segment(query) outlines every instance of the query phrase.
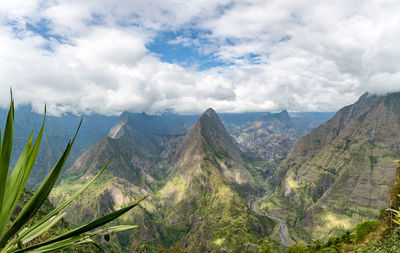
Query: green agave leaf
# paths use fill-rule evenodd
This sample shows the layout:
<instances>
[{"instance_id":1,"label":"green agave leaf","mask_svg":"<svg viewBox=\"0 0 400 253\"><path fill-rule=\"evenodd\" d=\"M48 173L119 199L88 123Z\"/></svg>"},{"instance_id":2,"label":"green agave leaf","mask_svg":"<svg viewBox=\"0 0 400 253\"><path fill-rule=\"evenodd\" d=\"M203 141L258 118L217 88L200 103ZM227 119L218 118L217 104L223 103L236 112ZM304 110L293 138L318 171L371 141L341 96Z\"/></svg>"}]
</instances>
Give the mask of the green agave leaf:
<instances>
[{"instance_id":1,"label":"green agave leaf","mask_svg":"<svg viewBox=\"0 0 400 253\"><path fill-rule=\"evenodd\" d=\"M39 150L43 134L47 110L45 105L44 113L44 116L41 128L37 137L28 161L27 167L29 168L29 173L26 173L24 176L27 178L24 178L25 182L26 182L28 178L36 160Z\"/></svg>"},{"instance_id":2,"label":"green agave leaf","mask_svg":"<svg viewBox=\"0 0 400 253\"><path fill-rule=\"evenodd\" d=\"M53 187L61 171L63 164L64 164L68 154L71 147L70 142L67 147L62 156L50 173L46 178L42 184L32 197L24 207L13 223L10 228L1 238L0 247L3 247L6 242L36 213L46 199Z\"/></svg>"},{"instance_id":3,"label":"green agave leaf","mask_svg":"<svg viewBox=\"0 0 400 253\"><path fill-rule=\"evenodd\" d=\"M119 226L115 226L98 230L92 233L91 236L97 236L102 235L119 232L131 229L136 228L139 226L137 225L117 225Z\"/></svg>"},{"instance_id":4,"label":"green agave leaf","mask_svg":"<svg viewBox=\"0 0 400 253\"><path fill-rule=\"evenodd\" d=\"M77 245L87 243L93 242L94 241L89 238L84 237L86 236L78 237L80 236L76 237L48 245L42 247L32 251L30 252L34 253L53 252L55 252L54 251L63 249L69 247L73 245ZM22 251L18 251L16 252L20 252Z\"/></svg>"},{"instance_id":5,"label":"green agave leaf","mask_svg":"<svg viewBox=\"0 0 400 253\"><path fill-rule=\"evenodd\" d=\"M32 149L33 134L33 130L16 164L8 182L6 193L7 198L11 197L11 196L17 192L19 187L18 186L20 182L23 178L26 168L26 165L30 154ZM6 199L5 202L10 201L9 199Z\"/></svg>"},{"instance_id":6,"label":"green agave leaf","mask_svg":"<svg viewBox=\"0 0 400 253\"><path fill-rule=\"evenodd\" d=\"M123 231L139 227L136 225L118 225L120 226L116 226L99 230L92 233L87 233L68 239L58 242L53 243L49 245L44 246L32 251L33 252L47 252L52 250L56 250L61 249L60 246L63 248L84 243L93 243L98 249L102 250L94 241L89 238L92 237L111 233ZM22 252L28 250L26 249L22 249L22 250L16 252ZM47 251L43 251L43 250L47 250Z\"/></svg>"},{"instance_id":7,"label":"green agave leaf","mask_svg":"<svg viewBox=\"0 0 400 253\"><path fill-rule=\"evenodd\" d=\"M5 197L5 193L8 181L9 171L9 166L12 148L13 137L14 119L14 102L11 97L11 103L7 118L1 149L0 156L0 210L3 210L3 204ZM4 226L0 226L0 237L4 232Z\"/></svg>"},{"instance_id":8,"label":"green agave leaf","mask_svg":"<svg viewBox=\"0 0 400 253\"><path fill-rule=\"evenodd\" d=\"M42 125L33 147L32 149L33 130L22 153L18 160L16 165L10 178L7 186L5 203L0 216L0 227L1 225L5 226L9 220L12 214L23 191L37 157L43 133L46 115L46 107L44 113L44 117Z\"/></svg>"},{"instance_id":9,"label":"green agave leaf","mask_svg":"<svg viewBox=\"0 0 400 253\"><path fill-rule=\"evenodd\" d=\"M75 199L91 185L103 172L108 166L110 162L109 160L106 165L98 172L98 174L94 177L83 187L69 199L59 206L57 207L52 211L32 226L28 229L23 231L12 241L8 244L14 244L19 242L25 235L43 224L56 215L72 202Z\"/></svg>"},{"instance_id":10,"label":"green agave leaf","mask_svg":"<svg viewBox=\"0 0 400 253\"><path fill-rule=\"evenodd\" d=\"M31 246L16 252L19 252L36 249L43 246L48 245L64 240L80 235L97 228L117 218L131 209L136 206L145 199L148 197L146 196L138 201L126 207L106 215L89 223L76 228L70 231L68 231L60 235L50 239L44 242Z\"/></svg>"},{"instance_id":11,"label":"green agave leaf","mask_svg":"<svg viewBox=\"0 0 400 253\"><path fill-rule=\"evenodd\" d=\"M5 232L3 236L0 237L0 248L4 246L11 237L37 212L43 203L45 201L57 180L68 156L73 143L75 140L80 127L83 120L81 120L75 135L72 141L67 146L64 152L61 157L35 193L32 197L24 207L11 226L9 230Z\"/></svg>"},{"instance_id":12,"label":"green agave leaf","mask_svg":"<svg viewBox=\"0 0 400 253\"><path fill-rule=\"evenodd\" d=\"M33 133L32 132L25 147L19 158L6 187L5 197L2 208L0 214L0 227L4 228L12 214L15 206L19 198L22 193L23 189L19 189L18 185L23 178L26 162L30 153L32 144ZM0 234L4 231L2 230Z\"/></svg>"},{"instance_id":13,"label":"green agave leaf","mask_svg":"<svg viewBox=\"0 0 400 253\"><path fill-rule=\"evenodd\" d=\"M49 245L43 246L35 250L31 251L32 252L47 252L57 250L71 246L86 243L93 243L98 249L102 250L94 241L89 238L91 237L98 236L100 235L123 231L139 227L136 225L118 225L120 226L116 226L99 230L92 233L87 233L57 242L53 243ZM22 249L16 252L23 252L29 249L27 247L26 249Z\"/></svg>"},{"instance_id":14,"label":"green agave leaf","mask_svg":"<svg viewBox=\"0 0 400 253\"><path fill-rule=\"evenodd\" d=\"M41 235L47 231L52 227L61 219L65 216L65 213L63 213L53 217L34 229L35 230L32 230L21 239L22 244L25 244L37 237Z\"/></svg>"}]
</instances>

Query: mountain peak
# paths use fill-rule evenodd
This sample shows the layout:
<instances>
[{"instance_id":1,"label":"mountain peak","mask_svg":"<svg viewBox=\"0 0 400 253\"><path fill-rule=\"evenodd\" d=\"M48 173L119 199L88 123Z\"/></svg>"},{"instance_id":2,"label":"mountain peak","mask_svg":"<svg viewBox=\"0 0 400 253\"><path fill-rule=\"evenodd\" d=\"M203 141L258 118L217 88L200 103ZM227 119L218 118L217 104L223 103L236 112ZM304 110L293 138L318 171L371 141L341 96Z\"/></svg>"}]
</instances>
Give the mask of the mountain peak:
<instances>
[{"instance_id":1,"label":"mountain peak","mask_svg":"<svg viewBox=\"0 0 400 253\"><path fill-rule=\"evenodd\" d=\"M265 122L275 122L277 121L284 125L288 127L292 127L293 125L290 117L287 111L288 110L282 110L281 112L277 113L271 113L269 112L262 116L260 119Z\"/></svg>"},{"instance_id":2,"label":"mountain peak","mask_svg":"<svg viewBox=\"0 0 400 253\"><path fill-rule=\"evenodd\" d=\"M200 124L202 129L204 130L211 131L226 131L225 127L224 127L222 122L214 109L210 108L203 113L195 124Z\"/></svg>"},{"instance_id":3,"label":"mountain peak","mask_svg":"<svg viewBox=\"0 0 400 253\"><path fill-rule=\"evenodd\" d=\"M209 108L203 113L208 115L210 116L211 115L217 115L214 109L213 108Z\"/></svg>"},{"instance_id":4,"label":"mountain peak","mask_svg":"<svg viewBox=\"0 0 400 253\"><path fill-rule=\"evenodd\" d=\"M231 157L240 157L240 151L232 137L228 133L216 112L211 107L203 113L187 134L177 153L177 157L176 157L180 164L192 164L196 161L195 157L200 158L200 154L213 153L220 151L226 152ZM184 159L187 162L183 162ZM190 157L190 159L186 158Z\"/></svg>"},{"instance_id":5,"label":"mountain peak","mask_svg":"<svg viewBox=\"0 0 400 253\"><path fill-rule=\"evenodd\" d=\"M213 119L216 120L220 120L219 117L216 112L213 108L209 108L201 115L200 119L204 117L208 117Z\"/></svg>"}]
</instances>

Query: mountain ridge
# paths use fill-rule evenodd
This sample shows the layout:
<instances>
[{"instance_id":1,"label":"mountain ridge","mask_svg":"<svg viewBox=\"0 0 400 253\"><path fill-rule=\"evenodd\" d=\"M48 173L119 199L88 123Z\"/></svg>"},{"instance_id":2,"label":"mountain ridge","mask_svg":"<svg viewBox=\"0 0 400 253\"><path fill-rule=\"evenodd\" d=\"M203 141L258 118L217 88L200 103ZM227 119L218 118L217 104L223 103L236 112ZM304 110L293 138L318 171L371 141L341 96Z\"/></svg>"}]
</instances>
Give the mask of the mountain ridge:
<instances>
[{"instance_id":1,"label":"mountain ridge","mask_svg":"<svg viewBox=\"0 0 400 253\"><path fill-rule=\"evenodd\" d=\"M280 199L282 212L286 214L293 233L304 239L322 239L336 234L350 228L362 219L376 218L379 213L379 209L384 207L389 203L385 196L395 172L396 165L394 161L400 154L396 149L400 144L400 93L393 93L385 96L378 96L365 94L354 104L343 108L330 120L315 129L299 140L285 160L278 168L274 177L274 181L277 186L277 195L274 199ZM278 206L272 207L267 200L264 204L264 209L279 210ZM290 204L294 212L287 211Z\"/></svg>"}]
</instances>

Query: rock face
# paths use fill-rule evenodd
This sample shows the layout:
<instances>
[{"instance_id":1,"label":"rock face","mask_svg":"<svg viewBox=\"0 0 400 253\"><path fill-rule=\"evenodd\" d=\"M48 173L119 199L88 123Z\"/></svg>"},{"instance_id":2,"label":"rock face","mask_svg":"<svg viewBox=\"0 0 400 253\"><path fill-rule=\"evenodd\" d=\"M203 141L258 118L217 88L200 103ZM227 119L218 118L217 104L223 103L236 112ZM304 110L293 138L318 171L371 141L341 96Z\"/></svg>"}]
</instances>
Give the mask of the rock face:
<instances>
[{"instance_id":1,"label":"rock face","mask_svg":"<svg viewBox=\"0 0 400 253\"><path fill-rule=\"evenodd\" d=\"M365 94L354 104L343 108L331 119L300 139L284 161L277 170L275 176L275 182L278 186L278 195L289 200L281 207L288 210L288 215L295 213L295 217L289 217L291 225L304 234L298 233L298 237L305 237L309 234L312 239L320 239L353 227L359 220L377 217L380 209L388 205L388 190L395 174L396 163L393 161L400 158L400 93L394 93L383 96L376 96Z\"/></svg>"}]
</instances>

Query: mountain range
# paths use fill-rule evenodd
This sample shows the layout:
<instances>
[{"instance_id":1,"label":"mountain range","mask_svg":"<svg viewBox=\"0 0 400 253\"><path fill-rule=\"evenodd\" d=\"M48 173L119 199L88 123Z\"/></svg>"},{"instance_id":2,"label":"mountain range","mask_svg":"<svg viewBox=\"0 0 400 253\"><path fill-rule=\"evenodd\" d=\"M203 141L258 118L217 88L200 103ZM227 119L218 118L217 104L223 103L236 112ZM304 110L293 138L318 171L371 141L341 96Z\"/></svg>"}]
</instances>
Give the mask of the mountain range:
<instances>
[{"instance_id":1,"label":"mountain range","mask_svg":"<svg viewBox=\"0 0 400 253\"><path fill-rule=\"evenodd\" d=\"M143 118L137 123L137 117L145 117L149 121L156 120L152 116L124 114L116 125L111 129L110 133L82 155L67 171L67 175L55 190L51 199L56 202L61 201L67 197L69 192L95 174L108 160L112 159L106 174L100 182L96 182L92 189L72 206L69 211L69 219L76 224L95 217L144 195L150 196L141 209L125 219L142 225L140 229L144 239L154 245L165 247L179 245L192 251L217 250L236 250L257 249L257 240L264 235L272 232L275 222L252 211L247 205L249 195L257 191L268 166L260 166L261 159L255 157L253 162L240 150L235 140L230 136L214 110L209 109L198 119L185 136L179 134L177 128L171 127L160 128L160 124L152 126L143 123ZM121 245L128 247L133 235L126 235L127 238L119 238ZM184 126L183 122L177 126Z\"/></svg>"},{"instance_id":2,"label":"mountain range","mask_svg":"<svg viewBox=\"0 0 400 253\"><path fill-rule=\"evenodd\" d=\"M78 224L109 212L147 195L148 199L139 208L114 222L141 224L137 232L123 232L115 238L124 250L140 245L152 251L175 248L198 252L212 251L223 252L257 251L258 241L268 235L276 244L304 240L323 240L351 229L360 221L377 218L381 209L389 205L388 191L395 175L396 161L400 155L400 92L381 96L365 94L353 104L343 108L336 113L289 113L285 110L277 113L218 114L211 108L200 115L177 115L169 113L158 115L124 112L119 118L103 116L88 116L90 124L83 136L86 141L77 145L79 150L88 149L69 165L61 181L51 194L51 201L57 204L68 197L111 160L108 168L101 178L69 208L66 218L73 224ZM69 115L65 118L48 119L50 127L64 125L47 136L49 143L57 139L58 130L65 129L72 132L71 124L61 124L69 117L78 120L78 116ZM107 121L108 125L95 128L96 122ZM35 115L34 128L40 125L39 115ZM58 148L44 142L45 150ZM22 119L19 124L26 127ZM43 160L51 160L44 155Z\"/></svg>"},{"instance_id":3,"label":"mountain range","mask_svg":"<svg viewBox=\"0 0 400 253\"><path fill-rule=\"evenodd\" d=\"M76 141L70 153L70 158L64 167L69 168L78 157L110 132L111 127L117 127L118 120L124 119L127 114L134 118L135 122L145 128L147 127L158 128L157 131L161 136L165 130L167 134L185 135L189 129L200 115L179 115L168 113L156 116L148 115L144 113L129 113L125 112L120 117L95 114L85 115L77 115L68 113L58 116L46 116L46 123L41 148L31 176L28 181L27 187L31 188L35 188L44 178L46 174L53 166L64 149L67 143L73 136L79 124L80 119L83 118L83 122ZM13 155L11 163L13 167L28 138L31 131L38 132L43 121L43 115L35 112L31 106L23 105L17 107L15 111L15 121L14 138ZM229 125L230 133L234 132L234 129L255 121L266 113L240 113L238 114L222 114L222 118L226 120L224 123ZM322 113L322 118L315 120L314 113L300 113L300 119L299 128L306 128L313 124L322 122L330 116L330 113ZM4 125L7 113L6 109L0 109L0 124Z\"/></svg>"},{"instance_id":4,"label":"mountain range","mask_svg":"<svg viewBox=\"0 0 400 253\"><path fill-rule=\"evenodd\" d=\"M140 231L141 238L154 247L170 247L176 245L192 250L221 250L236 251L257 249L257 240L272 232L276 222L251 210L247 204L253 195L263 191L264 181L272 172L274 165L262 158L256 148L251 153L232 137L214 110L210 109L201 115L185 116L169 114L156 116L143 113L124 113L106 136L79 157L71 167L66 171L66 175L52 194L52 200L57 203L65 199L71 192L90 178L110 160L110 164L102 178L70 208L67 216L74 225L117 208L144 195L149 195L148 199L137 211L122 220L141 224ZM277 136L282 135L294 138L303 130L296 129L287 112L276 113L258 113L233 115L229 114L221 114L231 132L249 129L257 129L254 133L267 131ZM134 235L126 233L117 237L122 247L129 247ZM304 119L304 125L313 124L311 120ZM287 131L279 128L280 125L286 126ZM291 136L290 130L297 134Z\"/></svg>"}]
</instances>

